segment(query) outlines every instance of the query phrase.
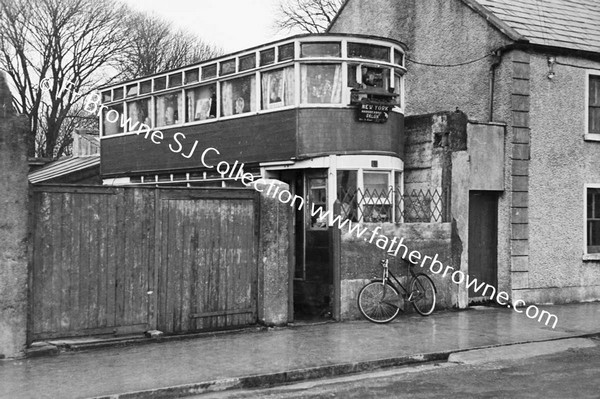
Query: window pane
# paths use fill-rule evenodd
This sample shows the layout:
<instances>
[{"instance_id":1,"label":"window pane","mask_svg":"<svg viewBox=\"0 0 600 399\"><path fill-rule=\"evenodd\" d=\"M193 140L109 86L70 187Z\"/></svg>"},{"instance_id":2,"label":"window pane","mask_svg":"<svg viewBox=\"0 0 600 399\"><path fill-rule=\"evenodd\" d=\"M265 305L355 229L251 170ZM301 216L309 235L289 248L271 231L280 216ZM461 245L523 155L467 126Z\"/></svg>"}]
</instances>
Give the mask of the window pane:
<instances>
[{"instance_id":1,"label":"window pane","mask_svg":"<svg viewBox=\"0 0 600 399\"><path fill-rule=\"evenodd\" d=\"M239 62L239 72L252 69L256 67L256 56L255 54L251 54L243 57L240 57Z\"/></svg>"},{"instance_id":2,"label":"window pane","mask_svg":"<svg viewBox=\"0 0 600 399\"><path fill-rule=\"evenodd\" d=\"M107 102L111 102L112 98L111 91L110 90L102 92L102 102L107 103Z\"/></svg>"},{"instance_id":3,"label":"window pane","mask_svg":"<svg viewBox=\"0 0 600 399\"><path fill-rule=\"evenodd\" d=\"M217 75L217 63L210 65L201 68L202 74L202 80L205 80L215 78Z\"/></svg>"},{"instance_id":4,"label":"window pane","mask_svg":"<svg viewBox=\"0 0 600 399\"><path fill-rule=\"evenodd\" d=\"M294 104L294 67L289 67L273 71L263 73L261 78L262 96L262 109L272 109Z\"/></svg>"},{"instance_id":5,"label":"window pane","mask_svg":"<svg viewBox=\"0 0 600 399\"><path fill-rule=\"evenodd\" d=\"M341 46L339 42L321 42L317 43L301 43L301 57L341 57Z\"/></svg>"},{"instance_id":6,"label":"window pane","mask_svg":"<svg viewBox=\"0 0 600 399\"><path fill-rule=\"evenodd\" d=\"M600 253L600 188L589 188L587 191L587 253Z\"/></svg>"},{"instance_id":7,"label":"window pane","mask_svg":"<svg viewBox=\"0 0 600 399\"><path fill-rule=\"evenodd\" d=\"M123 87L121 87L113 89L113 101L117 100L125 98L124 97L124 91Z\"/></svg>"},{"instance_id":8,"label":"window pane","mask_svg":"<svg viewBox=\"0 0 600 399\"><path fill-rule=\"evenodd\" d=\"M279 56L278 58L280 62L282 61L294 59L294 43L291 43L279 46L278 50L279 52Z\"/></svg>"},{"instance_id":9,"label":"window pane","mask_svg":"<svg viewBox=\"0 0 600 399\"><path fill-rule=\"evenodd\" d=\"M362 82L366 87L377 88L382 88L387 90L390 86L389 82L390 70L386 68L362 67Z\"/></svg>"},{"instance_id":10,"label":"window pane","mask_svg":"<svg viewBox=\"0 0 600 399\"><path fill-rule=\"evenodd\" d=\"M255 75L245 77L231 80L221 83L221 116L227 116L249 112L252 112L256 110L255 82Z\"/></svg>"},{"instance_id":11,"label":"window pane","mask_svg":"<svg viewBox=\"0 0 600 399\"><path fill-rule=\"evenodd\" d=\"M144 94L149 93L152 91L152 81L150 80L146 80L148 81L141 82L140 85L140 94Z\"/></svg>"},{"instance_id":12,"label":"window pane","mask_svg":"<svg viewBox=\"0 0 600 399\"><path fill-rule=\"evenodd\" d=\"M216 85L211 85L200 87L194 89L186 90L186 122L198 121L216 117Z\"/></svg>"},{"instance_id":13,"label":"window pane","mask_svg":"<svg viewBox=\"0 0 600 399\"><path fill-rule=\"evenodd\" d=\"M399 106L401 106L402 96L402 79L401 75L395 73L394 77L395 81L394 82L394 93L399 95L395 98L395 104Z\"/></svg>"},{"instance_id":14,"label":"window pane","mask_svg":"<svg viewBox=\"0 0 600 399\"><path fill-rule=\"evenodd\" d=\"M363 172L363 180L365 192L365 195L381 195L387 193L389 185L389 177L387 173L381 173Z\"/></svg>"},{"instance_id":15,"label":"window pane","mask_svg":"<svg viewBox=\"0 0 600 399\"><path fill-rule=\"evenodd\" d=\"M136 101L127 103L127 113L128 119L132 122L128 122L131 129L128 128L129 131L139 130L142 123L148 125L146 126L152 127L152 121L150 115L150 99L143 99Z\"/></svg>"},{"instance_id":16,"label":"window pane","mask_svg":"<svg viewBox=\"0 0 600 399\"><path fill-rule=\"evenodd\" d=\"M178 87L182 85L182 75L181 73L177 73L169 76L169 87Z\"/></svg>"},{"instance_id":17,"label":"window pane","mask_svg":"<svg viewBox=\"0 0 600 399\"><path fill-rule=\"evenodd\" d=\"M260 65L262 66L272 64L275 62L275 50L276 49L272 48L270 49L264 50L260 52Z\"/></svg>"},{"instance_id":18,"label":"window pane","mask_svg":"<svg viewBox=\"0 0 600 399\"><path fill-rule=\"evenodd\" d=\"M161 77L159 78L155 78L154 81L154 91L162 90L166 88L166 77Z\"/></svg>"},{"instance_id":19,"label":"window pane","mask_svg":"<svg viewBox=\"0 0 600 399\"><path fill-rule=\"evenodd\" d=\"M590 76L589 89L589 100L590 98L589 105L592 106L600 106L600 76Z\"/></svg>"},{"instance_id":20,"label":"window pane","mask_svg":"<svg viewBox=\"0 0 600 399\"><path fill-rule=\"evenodd\" d=\"M404 62L404 54L397 50L394 50L394 62L398 65L403 66Z\"/></svg>"},{"instance_id":21,"label":"window pane","mask_svg":"<svg viewBox=\"0 0 600 399\"><path fill-rule=\"evenodd\" d=\"M136 96L138 93L138 88L137 84L131 84L133 85L128 85L126 89L127 91L127 97L129 97Z\"/></svg>"},{"instance_id":22,"label":"window pane","mask_svg":"<svg viewBox=\"0 0 600 399\"><path fill-rule=\"evenodd\" d=\"M156 126L166 126L181 123L180 115L182 117L182 99L181 93L177 92L177 93L168 94L156 97Z\"/></svg>"},{"instance_id":23,"label":"window pane","mask_svg":"<svg viewBox=\"0 0 600 399\"><path fill-rule=\"evenodd\" d=\"M123 133L123 129L121 126L121 117L123 113L123 104L116 104L109 107L103 111L102 122L103 120L103 135L106 136L121 133Z\"/></svg>"},{"instance_id":24,"label":"window pane","mask_svg":"<svg viewBox=\"0 0 600 399\"><path fill-rule=\"evenodd\" d=\"M301 97L303 103L341 103L341 65L335 64L307 64L301 66Z\"/></svg>"},{"instance_id":25,"label":"window pane","mask_svg":"<svg viewBox=\"0 0 600 399\"><path fill-rule=\"evenodd\" d=\"M372 59L390 62L390 48L386 47L360 43L348 43L348 57L353 58Z\"/></svg>"},{"instance_id":26,"label":"window pane","mask_svg":"<svg viewBox=\"0 0 600 399\"><path fill-rule=\"evenodd\" d=\"M196 68L185 72L185 83L187 84L197 82L199 81L199 69Z\"/></svg>"},{"instance_id":27,"label":"window pane","mask_svg":"<svg viewBox=\"0 0 600 399\"><path fill-rule=\"evenodd\" d=\"M314 203L314 209L321 209L324 214L327 210L327 180L323 178L310 178L308 181L308 189L310 198L311 208L312 209ZM314 216L310 215L310 229L326 229L328 222L326 218L317 218L318 214Z\"/></svg>"},{"instance_id":28,"label":"window pane","mask_svg":"<svg viewBox=\"0 0 600 399\"><path fill-rule=\"evenodd\" d=\"M230 59L232 60L225 61L220 63L220 75L222 76L234 73L236 72L235 67L235 59Z\"/></svg>"},{"instance_id":29,"label":"window pane","mask_svg":"<svg viewBox=\"0 0 600 399\"><path fill-rule=\"evenodd\" d=\"M341 205L340 211L343 218L347 218L353 221L358 221L357 204L357 171L349 171L339 170L337 173L337 198Z\"/></svg>"}]
</instances>

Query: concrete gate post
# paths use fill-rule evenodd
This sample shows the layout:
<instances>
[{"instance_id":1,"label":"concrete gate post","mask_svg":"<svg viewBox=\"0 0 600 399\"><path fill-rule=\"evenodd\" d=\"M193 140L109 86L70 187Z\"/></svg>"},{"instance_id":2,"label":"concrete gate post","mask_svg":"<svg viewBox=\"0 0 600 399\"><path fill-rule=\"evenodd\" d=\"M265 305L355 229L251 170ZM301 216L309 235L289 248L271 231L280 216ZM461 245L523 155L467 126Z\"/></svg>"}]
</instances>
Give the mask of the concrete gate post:
<instances>
[{"instance_id":1,"label":"concrete gate post","mask_svg":"<svg viewBox=\"0 0 600 399\"><path fill-rule=\"evenodd\" d=\"M26 345L27 321L27 282L28 276L27 257L28 195L28 158L26 119L16 116L12 106L12 98L7 85L5 75L0 72L0 358L10 358L22 356Z\"/></svg>"}]
</instances>

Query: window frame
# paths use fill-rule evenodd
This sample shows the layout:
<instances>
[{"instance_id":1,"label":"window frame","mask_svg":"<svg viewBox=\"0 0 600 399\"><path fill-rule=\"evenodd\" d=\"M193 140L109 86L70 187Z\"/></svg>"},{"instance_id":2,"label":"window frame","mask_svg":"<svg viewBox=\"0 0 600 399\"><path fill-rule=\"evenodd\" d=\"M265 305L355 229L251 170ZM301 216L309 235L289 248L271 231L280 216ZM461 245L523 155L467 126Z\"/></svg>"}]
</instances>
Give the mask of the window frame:
<instances>
[{"instance_id":1,"label":"window frame","mask_svg":"<svg viewBox=\"0 0 600 399\"><path fill-rule=\"evenodd\" d=\"M585 128L584 133L584 139L587 141L600 141L600 133L591 133L589 124L590 104L590 97L589 93L590 89L590 85L592 76L600 78L600 70L588 69L590 70L586 70L585 81L585 89L584 93L585 97L584 123Z\"/></svg>"},{"instance_id":2,"label":"window frame","mask_svg":"<svg viewBox=\"0 0 600 399\"><path fill-rule=\"evenodd\" d=\"M583 256L583 260L594 261L600 261L600 253L588 253L588 231L587 227L588 223L587 210L588 203L587 202L587 197L588 189L600 189L600 183L589 183L584 185L583 196Z\"/></svg>"}]
</instances>

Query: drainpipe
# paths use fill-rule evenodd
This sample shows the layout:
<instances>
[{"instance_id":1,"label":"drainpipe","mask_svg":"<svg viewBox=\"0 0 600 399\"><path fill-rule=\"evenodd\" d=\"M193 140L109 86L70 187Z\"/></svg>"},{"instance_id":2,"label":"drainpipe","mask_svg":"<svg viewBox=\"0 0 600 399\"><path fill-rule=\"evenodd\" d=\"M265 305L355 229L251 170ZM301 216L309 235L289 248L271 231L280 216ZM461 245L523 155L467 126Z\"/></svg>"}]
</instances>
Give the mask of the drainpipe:
<instances>
[{"instance_id":1,"label":"drainpipe","mask_svg":"<svg viewBox=\"0 0 600 399\"><path fill-rule=\"evenodd\" d=\"M490 66L489 89L489 122L493 122L494 116L493 108L494 104L495 86L495 72L501 61L501 52L502 51L498 50L493 53L492 58L492 62Z\"/></svg>"}]
</instances>

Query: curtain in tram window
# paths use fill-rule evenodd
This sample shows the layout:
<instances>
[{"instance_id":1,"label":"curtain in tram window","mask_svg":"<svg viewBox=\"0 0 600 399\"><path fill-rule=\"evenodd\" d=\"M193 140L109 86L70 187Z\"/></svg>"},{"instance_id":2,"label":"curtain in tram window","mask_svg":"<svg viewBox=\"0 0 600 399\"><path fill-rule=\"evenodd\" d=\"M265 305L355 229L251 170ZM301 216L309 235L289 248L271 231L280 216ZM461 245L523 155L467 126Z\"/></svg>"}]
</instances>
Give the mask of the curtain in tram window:
<instances>
[{"instance_id":1,"label":"curtain in tram window","mask_svg":"<svg viewBox=\"0 0 600 399\"><path fill-rule=\"evenodd\" d=\"M307 64L301 66L301 94L303 103L323 104L332 103L341 103L341 65L337 64Z\"/></svg>"},{"instance_id":2,"label":"curtain in tram window","mask_svg":"<svg viewBox=\"0 0 600 399\"><path fill-rule=\"evenodd\" d=\"M221 88L221 116L228 116L233 115L233 87L231 81L227 81L222 83Z\"/></svg>"}]
</instances>

